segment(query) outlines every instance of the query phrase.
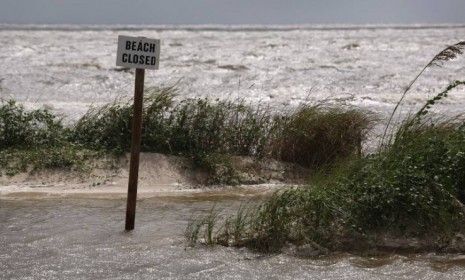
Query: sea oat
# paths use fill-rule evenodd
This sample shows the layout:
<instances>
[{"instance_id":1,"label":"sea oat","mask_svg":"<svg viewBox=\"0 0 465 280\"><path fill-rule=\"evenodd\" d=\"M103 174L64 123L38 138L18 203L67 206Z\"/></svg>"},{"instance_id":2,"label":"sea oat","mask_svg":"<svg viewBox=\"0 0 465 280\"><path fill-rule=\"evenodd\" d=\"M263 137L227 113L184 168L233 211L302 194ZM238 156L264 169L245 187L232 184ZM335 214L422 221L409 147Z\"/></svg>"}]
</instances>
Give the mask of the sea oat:
<instances>
[{"instance_id":1,"label":"sea oat","mask_svg":"<svg viewBox=\"0 0 465 280\"><path fill-rule=\"evenodd\" d=\"M398 108L413 85L426 70L427 69L432 66L436 66L441 67L443 63L454 59L463 54L465 50L465 41L460 41L462 42L457 43L446 48L436 55L417 75L410 83L406 88L403 93L393 110L384 131L383 135L381 139L381 145L385 145L385 138L393 118Z\"/></svg>"},{"instance_id":2,"label":"sea oat","mask_svg":"<svg viewBox=\"0 0 465 280\"><path fill-rule=\"evenodd\" d=\"M430 62L426 67L426 68L432 66L442 66L442 63L448 61L452 60L463 54L465 50L465 40L454 45L448 47L436 55Z\"/></svg>"}]
</instances>

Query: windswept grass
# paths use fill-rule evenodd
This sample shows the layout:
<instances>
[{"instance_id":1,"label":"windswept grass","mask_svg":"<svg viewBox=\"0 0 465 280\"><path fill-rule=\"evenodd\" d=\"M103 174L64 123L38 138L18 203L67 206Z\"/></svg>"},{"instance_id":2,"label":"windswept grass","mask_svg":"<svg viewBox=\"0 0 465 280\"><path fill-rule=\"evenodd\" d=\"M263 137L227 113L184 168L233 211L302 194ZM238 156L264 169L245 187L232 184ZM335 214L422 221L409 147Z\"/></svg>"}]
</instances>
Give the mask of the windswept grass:
<instances>
[{"instance_id":1,"label":"windswept grass","mask_svg":"<svg viewBox=\"0 0 465 280\"><path fill-rule=\"evenodd\" d=\"M1 101L0 106L0 150L15 148L45 147L58 146L66 139L66 131L63 126L60 118L55 115L47 109L27 110L21 105L12 100L7 101Z\"/></svg>"},{"instance_id":2,"label":"windswept grass","mask_svg":"<svg viewBox=\"0 0 465 280\"><path fill-rule=\"evenodd\" d=\"M190 158L196 166L210 173L209 183L214 184L235 184L239 182L231 161L231 156L250 156L258 159L273 158L290 162L312 168L317 168L357 154L371 121L368 114L354 109L350 109L305 105L292 112L276 113L260 106L254 107L241 100L231 101L225 100L189 99L176 102L177 89L172 88L152 89L146 91L143 114L142 151L178 155ZM65 127L61 119L46 109L26 110L19 104L12 101L3 102L0 107L0 148L4 162L14 154L25 163L29 162L37 167L66 167L74 164L72 158L77 160L81 154L76 150L104 152L115 155L120 155L128 152L130 148L132 112L132 100L119 100L98 108L92 108L72 126ZM48 153L53 164L41 164L26 157L27 151L34 151L30 157L47 149L62 150L63 158L59 159L54 151ZM18 171L24 171L22 164L4 163L3 168Z\"/></svg>"},{"instance_id":3,"label":"windswept grass","mask_svg":"<svg viewBox=\"0 0 465 280\"><path fill-rule=\"evenodd\" d=\"M451 240L457 233L464 233L465 195L465 123L446 121L432 125L420 124L412 125L386 149L379 153L355 160L338 167L327 176L314 181L311 186L302 187L279 191L245 216L242 210L225 220L219 227L223 229L214 239L216 243L228 246L247 246L261 251L270 252L279 251L285 244L292 243L298 245L307 244L332 250L357 250L364 247L376 246L376 236L386 236L397 238L421 238L428 239L432 242L446 242ZM444 244L437 243L437 249Z\"/></svg>"},{"instance_id":4,"label":"windswept grass","mask_svg":"<svg viewBox=\"0 0 465 280\"><path fill-rule=\"evenodd\" d=\"M274 158L313 168L317 168L354 155L360 152L360 146L372 122L372 118L369 114L358 110L308 105L303 105L293 112L283 113L274 113L263 107L252 107L241 100L229 101L202 99L191 99L175 102L176 89L171 88L152 89L147 92L144 104L142 142L142 151L179 155L191 158L196 165L206 170L212 175L210 182L216 184L235 184L237 177L230 163L230 156L251 156L257 158ZM102 149L119 154L129 151L130 139L132 104L131 99L125 102L117 102L98 108L92 109L76 123L72 132L72 141L94 149Z\"/></svg>"},{"instance_id":5,"label":"windswept grass","mask_svg":"<svg viewBox=\"0 0 465 280\"><path fill-rule=\"evenodd\" d=\"M338 108L321 108L317 106L302 106L292 114L288 116L282 121L280 133L274 140L274 145L272 151L278 159L299 164L308 167L320 167L329 163L333 163L341 159L345 159L351 157L356 153L361 154L361 145L372 123L373 118L370 114L353 109L345 110Z\"/></svg>"},{"instance_id":6,"label":"windswept grass","mask_svg":"<svg viewBox=\"0 0 465 280\"><path fill-rule=\"evenodd\" d=\"M86 162L91 160L99 156L98 152L90 150L68 140L71 130L63 125L61 118L46 109L26 110L22 105L11 100L0 102L0 174L14 175L20 172L34 171L44 169L63 168L71 170L82 170L86 169Z\"/></svg>"},{"instance_id":7,"label":"windswept grass","mask_svg":"<svg viewBox=\"0 0 465 280\"><path fill-rule=\"evenodd\" d=\"M421 241L429 242L428 247L438 250L448 245L455 237L465 233L465 120L459 118L442 120L434 119L428 115L429 109L447 96L454 89L465 84L463 81L455 81L431 99L414 115L406 119L387 142L383 140L378 152L359 158L350 158L338 165L334 165L329 174L323 174L315 179L310 186L295 188L277 192L270 198L256 207L244 217L242 210L224 221L223 229L214 239L216 243L229 246L247 246L261 251L272 252L278 251L287 244L292 243L296 245L308 244L321 251L334 250L360 250L364 248L375 248L383 242L383 238L415 238ZM427 67L445 62L463 53L465 43L461 42L442 51L426 66L403 93L398 106L410 88ZM291 143L301 138L295 136L285 145L290 151L286 155L294 159L303 154L302 160L308 160L305 164L319 162L302 151L294 150L305 146L298 145L295 149ZM296 124L292 123L285 129L292 129L312 118L312 112L303 111L301 120L299 114L295 115ZM351 134L349 129L346 144L353 145L356 134ZM230 223L239 220L239 226L232 231ZM332 135L326 142L339 139L325 129L325 133ZM338 115L337 122L344 122L345 115ZM388 126L398 107L397 105L389 121ZM350 122L346 122L343 126L350 127ZM294 129L300 133L306 129ZM339 149L345 146L336 145ZM356 128L360 121L354 124ZM329 150L324 150L326 156Z\"/></svg>"}]
</instances>

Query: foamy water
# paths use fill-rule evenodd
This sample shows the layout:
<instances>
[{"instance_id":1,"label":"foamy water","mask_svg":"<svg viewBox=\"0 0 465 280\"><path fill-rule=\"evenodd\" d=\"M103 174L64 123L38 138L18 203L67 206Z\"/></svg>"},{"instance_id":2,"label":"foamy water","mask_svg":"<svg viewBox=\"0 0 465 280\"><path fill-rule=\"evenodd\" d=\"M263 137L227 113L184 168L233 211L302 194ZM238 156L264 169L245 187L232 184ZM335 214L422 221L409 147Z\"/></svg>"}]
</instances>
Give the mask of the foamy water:
<instances>
[{"instance_id":1,"label":"foamy water","mask_svg":"<svg viewBox=\"0 0 465 280\"><path fill-rule=\"evenodd\" d=\"M364 27L308 27L303 26L246 28L209 26L191 28L160 27L156 28L124 27L115 28L66 26L53 29L49 27L33 26L24 27L0 26L0 97L18 99L29 106L48 106L62 113L70 119L75 119L84 113L91 104L98 105L122 96L131 97L133 88L133 72L120 71L115 67L117 40L118 35L143 36L162 39L160 71L146 71L146 86L166 86L177 84L180 90L180 98L206 96L214 98L243 98L252 103L261 102L276 108L293 107L305 101L324 102L353 105L379 113L382 118L388 115L406 85L434 55L445 47L465 39L465 26L454 26L424 27L420 26L396 28L370 26ZM425 100L454 80L464 78L465 70L465 58L447 64L444 68L430 69L413 89L406 101L405 111L411 110L422 105ZM465 90L459 89L449 96L441 110L451 115L461 111L465 104Z\"/></svg>"},{"instance_id":2,"label":"foamy water","mask_svg":"<svg viewBox=\"0 0 465 280\"><path fill-rule=\"evenodd\" d=\"M208 213L213 205L224 215L235 212L241 200L247 202L247 198L231 200L227 198L220 199L207 197L187 197L147 199L139 202L135 232L123 233L125 201L118 199L50 199L40 200L28 199L0 201L0 279L7 279L442 279L463 279L465 274L463 255L390 255L375 257L362 257L345 254L312 259L298 258L289 253L271 255L255 253L245 249L227 248L220 246L198 246L194 248L186 247L183 233L191 217Z\"/></svg>"},{"instance_id":3,"label":"foamy water","mask_svg":"<svg viewBox=\"0 0 465 280\"><path fill-rule=\"evenodd\" d=\"M162 39L160 71L146 71L147 86L168 86L176 84L180 91L179 99L190 97L243 98L252 104L263 103L277 109L294 107L305 101L352 105L378 113L382 119L386 118L406 85L434 55L448 45L465 40L465 27L439 26L430 28L422 26L395 28L381 27L257 27L253 28L210 26L191 28L122 26L116 28L66 26L52 28L40 26L0 26L0 98L16 99L30 107L47 106L63 114L69 121L78 118L93 104L97 105L133 95L133 71L122 71L115 67L117 36L121 34ZM225 213L235 212L240 203L257 197L247 194L232 195L225 191L224 198L213 197L203 191L160 197L145 197L139 201L136 228L133 233L122 233L125 201L118 196L106 194L105 199L95 200L96 194L90 191L86 195L44 199L34 186L3 186L0 199L0 278L7 279L239 279L463 279L464 271L464 255L394 255L372 258L344 255L318 259L301 259L289 254L263 255L241 249L217 247L186 248L182 234L191 216L208 212L214 204ZM465 59L461 58L441 68L430 69L419 81L405 101L404 111L413 110L452 80L465 79ZM464 88L455 90L438 109L448 115L455 115L463 110L465 103ZM68 193L71 187L51 186L47 192ZM22 192L16 197L8 197L9 192Z\"/></svg>"}]
</instances>

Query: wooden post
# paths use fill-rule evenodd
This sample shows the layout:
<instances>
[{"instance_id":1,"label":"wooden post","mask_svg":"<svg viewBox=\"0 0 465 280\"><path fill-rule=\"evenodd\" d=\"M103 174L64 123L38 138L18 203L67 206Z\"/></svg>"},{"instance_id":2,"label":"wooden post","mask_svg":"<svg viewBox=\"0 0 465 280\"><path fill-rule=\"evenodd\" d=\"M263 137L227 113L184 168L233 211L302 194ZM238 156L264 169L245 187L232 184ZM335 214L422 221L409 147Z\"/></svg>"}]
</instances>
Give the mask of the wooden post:
<instances>
[{"instance_id":1,"label":"wooden post","mask_svg":"<svg viewBox=\"0 0 465 280\"><path fill-rule=\"evenodd\" d=\"M129 231L134 229L136 208L139 162L141 142L142 122L143 101L144 83L145 69L136 69L135 80L134 105L132 124L132 134L131 153L129 174L128 191L127 202L126 217L125 230Z\"/></svg>"}]
</instances>

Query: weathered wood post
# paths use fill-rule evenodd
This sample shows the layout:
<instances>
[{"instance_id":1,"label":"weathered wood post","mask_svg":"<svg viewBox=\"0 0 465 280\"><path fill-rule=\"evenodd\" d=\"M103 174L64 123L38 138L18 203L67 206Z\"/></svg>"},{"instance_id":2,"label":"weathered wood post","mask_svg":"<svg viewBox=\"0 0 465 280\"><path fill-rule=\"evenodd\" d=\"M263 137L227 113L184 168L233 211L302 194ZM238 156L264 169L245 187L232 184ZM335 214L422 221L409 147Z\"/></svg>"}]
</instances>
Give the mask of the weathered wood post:
<instances>
[{"instance_id":1,"label":"weathered wood post","mask_svg":"<svg viewBox=\"0 0 465 280\"><path fill-rule=\"evenodd\" d=\"M145 69L136 69L135 80L134 103L133 109L132 130L131 152L130 163L128 189L125 230L134 230L136 207L139 163L141 141L142 125L143 103L144 80L145 74Z\"/></svg>"},{"instance_id":2,"label":"weathered wood post","mask_svg":"<svg viewBox=\"0 0 465 280\"><path fill-rule=\"evenodd\" d=\"M134 99L132 125L131 155L130 160L128 187L127 205L126 214L125 230L129 231L134 229L135 221L137 195L138 177L142 132L143 106L144 85L145 73L145 69L158 69L159 65L160 44L160 40L154 39L148 39L144 37L138 37L118 36L118 42L117 61L115 65L132 68L136 68L135 78Z\"/></svg>"}]
</instances>

